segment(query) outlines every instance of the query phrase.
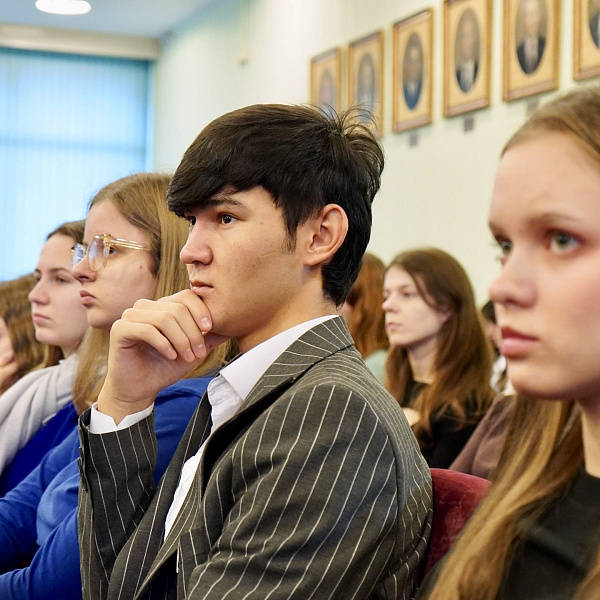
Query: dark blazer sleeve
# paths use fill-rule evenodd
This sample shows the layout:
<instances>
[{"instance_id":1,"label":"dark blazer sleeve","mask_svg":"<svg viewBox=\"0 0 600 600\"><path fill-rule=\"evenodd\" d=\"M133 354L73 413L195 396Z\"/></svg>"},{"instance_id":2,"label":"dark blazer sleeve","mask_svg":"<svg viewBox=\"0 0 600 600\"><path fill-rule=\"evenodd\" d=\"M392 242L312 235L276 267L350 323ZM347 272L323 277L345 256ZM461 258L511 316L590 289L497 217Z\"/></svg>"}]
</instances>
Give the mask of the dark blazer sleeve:
<instances>
[{"instance_id":1,"label":"dark blazer sleeve","mask_svg":"<svg viewBox=\"0 0 600 600\"><path fill-rule=\"evenodd\" d=\"M112 568L118 554L140 521L149 505L155 490L154 473L157 451L153 414L125 430L99 435L89 433L89 409L80 418L80 441L82 453L78 519L82 584L84 590L94 590L93 594L98 598L105 597ZM93 468L87 468L87 461L93 462Z\"/></svg>"},{"instance_id":2,"label":"dark blazer sleeve","mask_svg":"<svg viewBox=\"0 0 600 600\"><path fill-rule=\"evenodd\" d=\"M186 429L190 430L198 413L197 409L212 376L183 380L161 391L157 397L153 415L124 430L101 435L89 434L90 410L83 413L80 420L80 444L81 450L78 524L82 580L84 597L97 599L104 597L116 557L141 520L155 494L157 483L169 465Z\"/></svg>"}]
</instances>

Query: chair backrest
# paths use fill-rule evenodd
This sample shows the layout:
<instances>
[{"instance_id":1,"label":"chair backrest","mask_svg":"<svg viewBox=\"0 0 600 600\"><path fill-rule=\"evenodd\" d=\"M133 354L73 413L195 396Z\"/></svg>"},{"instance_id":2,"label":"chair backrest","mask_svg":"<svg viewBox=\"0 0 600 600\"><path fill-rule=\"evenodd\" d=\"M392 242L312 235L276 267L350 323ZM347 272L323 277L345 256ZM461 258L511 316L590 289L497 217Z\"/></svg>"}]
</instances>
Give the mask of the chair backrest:
<instances>
[{"instance_id":1,"label":"chair backrest","mask_svg":"<svg viewBox=\"0 0 600 600\"><path fill-rule=\"evenodd\" d=\"M491 484L488 480L459 472L446 469L431 468L433 495L433 516L431 532L421 575L423 579L431 568L445 555L472 514L479 503L486 494Z\"/></svg>"}]
</instances>

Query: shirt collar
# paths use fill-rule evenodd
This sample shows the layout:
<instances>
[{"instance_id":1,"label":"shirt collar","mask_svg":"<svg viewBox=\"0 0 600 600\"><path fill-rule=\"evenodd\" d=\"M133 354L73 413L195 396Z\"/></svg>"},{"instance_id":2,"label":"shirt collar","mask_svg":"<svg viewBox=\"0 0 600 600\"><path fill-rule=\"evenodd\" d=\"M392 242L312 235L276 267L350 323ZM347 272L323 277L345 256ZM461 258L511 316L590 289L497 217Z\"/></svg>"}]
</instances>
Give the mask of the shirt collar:
<instances>
[{"instance_id":1,"label":"shirt collar","mask_svg":"<svg viewBox=\"0 0 600 600\"><path fill-rule=\"evenodd\" d=\"M276 335L253 348L240 356L221 370L220 374L233 388L243 401L268 368L290 345L306 332L321 323L335 317L335 315L327 315L304 322Z\"/></svg>"}]
</instances>

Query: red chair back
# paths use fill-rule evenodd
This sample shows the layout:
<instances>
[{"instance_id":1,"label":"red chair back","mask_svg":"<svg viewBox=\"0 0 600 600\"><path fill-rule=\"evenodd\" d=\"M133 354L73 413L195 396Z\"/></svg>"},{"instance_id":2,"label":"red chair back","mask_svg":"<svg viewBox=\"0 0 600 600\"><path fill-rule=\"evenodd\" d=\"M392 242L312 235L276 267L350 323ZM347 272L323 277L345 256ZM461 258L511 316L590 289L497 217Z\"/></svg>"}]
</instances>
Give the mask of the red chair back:
<instances>
[{"instance_id":1,"label":"red chair back","mask_svg":"<svg viewBox=\"0 0 600 600\"><path fill-rule=\"evenodd\" d=\"M445 555L472 514L479 503L486 494L491 484L488 480L478 477L451 470L431 468L433 495L433 517L431 533L424 562L422 577Z\"/></svg>"}]
</instances>

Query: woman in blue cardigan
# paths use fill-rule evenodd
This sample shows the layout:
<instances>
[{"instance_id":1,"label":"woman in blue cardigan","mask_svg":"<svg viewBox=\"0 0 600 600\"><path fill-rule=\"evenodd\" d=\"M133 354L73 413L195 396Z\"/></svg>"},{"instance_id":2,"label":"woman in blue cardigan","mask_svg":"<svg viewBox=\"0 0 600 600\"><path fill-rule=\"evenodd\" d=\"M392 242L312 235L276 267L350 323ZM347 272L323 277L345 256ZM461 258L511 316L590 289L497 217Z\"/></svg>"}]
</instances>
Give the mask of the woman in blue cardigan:
<instances>
[{"instance_id":1,"label":"woman in blue cardigan","mask_svg":"<svg viewBox=\"0 0 600 600\"><path fill-rule=\"evenodd\" d=\"M27 600L57 598L68 600L81 598L81 586L77 532L77 500L79 480L78 464L79 444L77 430L73 429L66 439L46 455L40 464L15 488L0 500L0 573L0 599ZM212 377L202 377L183 380L163 390L156 398L155 411L158 451L155 477L158 482L166 468L194 411ZM22 568L17 567L30 560L31 564Z\"/></svg>"},{"instance_id":2,"label":"woman in blue cardigan","mask_svg":"<svg viewBox=\"0 0 600 600\"><path fill-rule=\"evenodd\" d=\"M187 223L168 211L165 200L169 179L167 175L139 174L121 179L103 188L92 200L85 227L86 245L74 246L73 274L82 284L81 297L91 328L80 349L71 411L62 411L54 417L64 419L58 425L52 420L48 426L61 435L52 435L36 448L35 444L44 434L43 428L23 451L32 450L28 466L39 465L1 500L0 511L0 598L23 599L57 597L62 599L81 597L76 519L77 493L77 460L79 444L76 432L76 415L94 402L103 382L110 328L123 312L141 298L156 298L174 293L189 285L186 268L178 259L178 254L187 236ZM176 447L191 415L205 390L209 377L223 362L227 348L216 350L186 379L165 389L157 398L155 417L157 432L161 432L158 442L159 461L156 476L160 477Z\"/></svg>"}]
</instances>

